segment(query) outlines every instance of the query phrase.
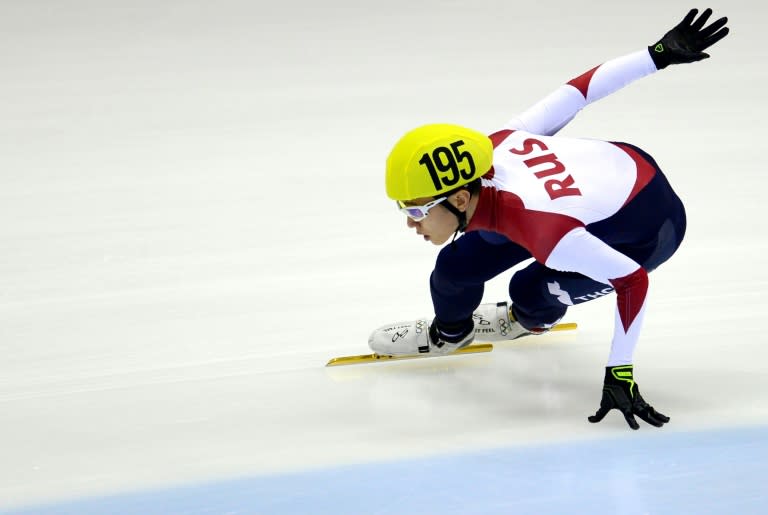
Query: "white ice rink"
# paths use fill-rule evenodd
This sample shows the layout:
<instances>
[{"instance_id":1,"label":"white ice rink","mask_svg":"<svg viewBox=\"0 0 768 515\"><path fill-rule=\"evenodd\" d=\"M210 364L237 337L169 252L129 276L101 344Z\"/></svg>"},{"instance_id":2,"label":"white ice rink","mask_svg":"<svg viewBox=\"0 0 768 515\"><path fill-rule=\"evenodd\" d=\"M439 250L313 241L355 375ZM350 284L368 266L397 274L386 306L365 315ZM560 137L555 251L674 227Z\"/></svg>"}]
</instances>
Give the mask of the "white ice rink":
<instances>
[{"instance_id":1,"label":"white ice rink","mask_svg":"<svg viewBox=\"0 0 768 515\"><path fill-rule=\"evenodd\" d=\"M752 1L649 2L367 1L29 0L0 2L0 514L582 514L768 514L768 385L766 167L766 4ZM585 420L598 406L613 324L613 296L571 309L565 320L579 322L579 331L500 345L491 354L330 369L323 367L329 357L366 352L368 333L378 325L432 313L427 281L437 250L408 230L383 189L384 158L401 133L424 122L453 122L489 132L571 78L606 60L651 45L692 7L709 7L730 18L731 35L711 50L710 61L663 70L587 108L562 134L630 142L653 154L688 207L688 235L679 253L651 275L650 302L634 365L645 398L673 420L661 430L645 425L633 433L616 411L596 426ZM486 301L506 299L507 273L487 286Z\"/></svg>"}]
</instances>

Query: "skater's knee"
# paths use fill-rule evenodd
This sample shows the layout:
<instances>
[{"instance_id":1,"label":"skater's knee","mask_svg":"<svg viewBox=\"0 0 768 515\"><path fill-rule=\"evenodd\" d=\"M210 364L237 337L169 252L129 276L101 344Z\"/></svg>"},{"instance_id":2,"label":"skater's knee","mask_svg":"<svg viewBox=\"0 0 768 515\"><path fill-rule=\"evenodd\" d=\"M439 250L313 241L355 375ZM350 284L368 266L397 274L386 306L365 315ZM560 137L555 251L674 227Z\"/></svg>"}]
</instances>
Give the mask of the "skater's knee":
<instances>
[{"instance_id":1,"label":"skater's knee","mask_svg":"<svg viewBox=\"0 0 768 515\"><path fill-rule=\"evenodd\" d=\"M473 277L469 266L468 268L465 260L460 259L452 252L448 246L440 252L436 261L435 267L431 275L430 282L432 287L442 291L450 292L463 290L465 287L478 285L484 282Z\"/></svg>"},{"instance_id":2,"label":"skater's knee","mask_svg":"<svg viewBox=\"0 0 768 515\"><path fill-rule=\"evenodd\" d=\"M446 275L454 274L461 270L462 265L462 261L460 253L455 251L450 245L443 247L438 254L435 265L435 270L443 274L448 274Z\"/></svg>"}]
</instances>

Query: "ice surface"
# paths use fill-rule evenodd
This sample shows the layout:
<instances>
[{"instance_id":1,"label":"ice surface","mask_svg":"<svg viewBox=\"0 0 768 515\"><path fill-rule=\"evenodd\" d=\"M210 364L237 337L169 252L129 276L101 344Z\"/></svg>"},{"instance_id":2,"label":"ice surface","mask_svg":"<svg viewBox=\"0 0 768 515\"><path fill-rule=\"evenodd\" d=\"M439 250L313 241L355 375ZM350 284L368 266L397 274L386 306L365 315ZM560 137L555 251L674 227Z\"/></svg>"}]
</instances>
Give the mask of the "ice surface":
<instances>
[{"instance_id":1,"label":"ice surface","mask_svg":"<svg viewBox=\"0 0 768 515\"><path fill-rule=\"evenodd\" d=\"M499 506L552 514L559 504L534 503L541 490L507 491L499 478L557 474L556 493L576 470L580 487L609 491L652 477L685 491L702 478L690 470L706 471L707 495L728 497L739 482L740 513L759 513L766 502L762 489L744 479L768 474L764 441L768 410L765 386L768 339L762 322L766 307L768 233L764 214L766 113L762 23L768 13L764 4L716 1L709 6L731 18L732 32L702 64L669 68L587 108L563 134L633 142L654 155L687 205L690 229L679 253L651 276L651 299L635 361L645 397L674 420L662 430L629 431L617 414L595 427L585 420L596 408L613 324L611 298L573 309L566 318L580 323L579 332L497 347L493 354L339 369L322 368L329 357L367 352L367 334L380 324L430 314L427 278L437 250L414 235L383 193L383 158L400 133L420 123L447 121L491 131L562 83L601 62L648 45L684 16L689 4L590 2L343 2L164 2L5 2L0 8L0 499L0 511L53 503L49 512L135 512L132 502L144 502L143 512L301 512L303 499L330 512L352 506L301 494L312 480L384 493L381 483L428 469L431 494L455 498L455 479L440 483L439 467L481 476ZM429 513L418 500L382 505L378 513ZM287 497L284 505L249 502L249 489L269 495L270 485ZM621 451L643 463L635 471L594 455ZM690 513L723 513L700 488ZM609 505L610 513L664 513L657 505ZM191 507L162 505L166 489L199 501ZM487 286L486 301L505 298L507 273ZM242 505L204 500L212 485L219 485ZM516 453L538 461L560 455L562 461L547 468L519 463Z\"/></svg>"}]
</instances>

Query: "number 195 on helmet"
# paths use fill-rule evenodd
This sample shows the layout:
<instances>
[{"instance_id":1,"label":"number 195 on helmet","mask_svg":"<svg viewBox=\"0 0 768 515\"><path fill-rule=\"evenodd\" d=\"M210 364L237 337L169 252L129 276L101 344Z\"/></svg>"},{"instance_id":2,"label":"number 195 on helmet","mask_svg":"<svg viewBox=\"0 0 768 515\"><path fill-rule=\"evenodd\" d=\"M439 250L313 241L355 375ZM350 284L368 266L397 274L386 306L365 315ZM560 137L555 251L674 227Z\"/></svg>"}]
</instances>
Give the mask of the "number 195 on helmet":
<instances>
[{"instance_id":1,"label":"number 195 on helmet","mask_svg":"<svg viewBox=\"0 0 768 515\"><path fill-rule=\"evenodd\" d=\"M448 124L429 124L414 129L405 134L394 146L387 159L385 183L387 196L394 200L405 201L428 197L441 196L470 182L484 175L492 167L493 146L490 139L482 133L460 126Z\"/></svg>"}]
</instances>

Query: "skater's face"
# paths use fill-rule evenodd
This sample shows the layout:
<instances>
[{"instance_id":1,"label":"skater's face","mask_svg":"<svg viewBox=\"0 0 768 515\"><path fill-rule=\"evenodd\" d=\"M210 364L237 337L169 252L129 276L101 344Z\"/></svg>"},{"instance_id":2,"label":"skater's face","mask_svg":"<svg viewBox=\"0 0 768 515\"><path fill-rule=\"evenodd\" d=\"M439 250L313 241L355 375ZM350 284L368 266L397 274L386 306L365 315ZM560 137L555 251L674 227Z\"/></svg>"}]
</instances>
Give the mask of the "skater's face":
<instances>
[{"instance_id":1,"label":"skater's face","mask_svg":"<svg viewBox=\"0 0 768 515\"><path fill-rule=\"evenodd\" d=\"M415 229L417 234L435 245L443 245L455 232L458 225L458 221L457 217L442 205L438 204L429 210L427 216L418 221L407 216L407 227ZM468 208L470 195L466 190L462 190L446 198L444 202L448 202L464 213ZM436 199L428 197L405 202L404 204L410 206L425 206Z\"/></svg>"}]
</instances>

